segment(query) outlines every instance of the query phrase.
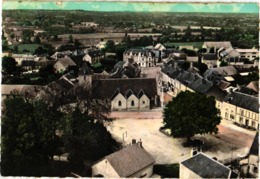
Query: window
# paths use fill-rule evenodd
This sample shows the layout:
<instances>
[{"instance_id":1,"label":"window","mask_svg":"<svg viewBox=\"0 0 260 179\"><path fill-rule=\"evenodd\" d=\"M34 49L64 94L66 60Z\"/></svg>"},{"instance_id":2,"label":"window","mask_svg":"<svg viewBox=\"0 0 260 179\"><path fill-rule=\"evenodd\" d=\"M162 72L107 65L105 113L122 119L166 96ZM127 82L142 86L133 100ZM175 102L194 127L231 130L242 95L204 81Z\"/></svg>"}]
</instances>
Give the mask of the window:
<instances>
[{"instance_id":1,"label":"window","mask_svg":"<svg viewBox=\"0 0 260 179\"><path fill-rule=\"evenodd\" d=\"M243 117L240 117L239 120L240 123L243 123Z\"/></svg>"},{"instance_id":2,"label":"window","mask_svg":"<svg viewBox=\"0 0 260 179\"><path fill-rule=\"evenodd\" d=\"M120 101L118 101L118 106L121 106L122 104L122 102Z\"/></svg>"},{"instance_id":3,"label":"window","mask_svg":"<svg viewBox=\"0 0 260 179\"><path fill-rule=\"evenodd\" d=\"M142 104L145 104L145 101L142 101Z\"/></svg>"},{"instance_id":4,"label":"window","mask_svg":"<svg viewBox=\"0 0 260 179\"><path fill-rule=\"evenodd\" d=\"M252 121L251 126L255 128L255 123L256 122Z\"/></svg>"},{"instance_id":5,"label":"window","mask_svg":"<svg viewBox=\"0 0 260 179\"><path fill-rule=\"evenodd\" d=\"M244 112L241 108L240 113L243 117L244 113Z\"/></svg>"},{"instance_id":6,"label":"window","mask_svg":"<svg viewBox=\"0 0 260 179\"><path fill-rule=\"evenodd\" d=\"M131 101L131 106L134 106L134 100Z\"/></svg>"},{"instance_id":7,"label":"window","mask_svg":"<svg viewBox=\"0 0 260 179\"><path fill-rule=\"evenodd\" d=\"M232 114L230 114L230 119L233 120L234 120L234 115Z\"/></svg>"},{"instance_id":8,"label":"window","mask_svg":"<svg viewBox=\"0 0 260 179\"><path fill-rule=\"evenodd\" d=\"M227 120L228 116L228 112L225 113L225 117Z\"/></svg>"}]
</instances>

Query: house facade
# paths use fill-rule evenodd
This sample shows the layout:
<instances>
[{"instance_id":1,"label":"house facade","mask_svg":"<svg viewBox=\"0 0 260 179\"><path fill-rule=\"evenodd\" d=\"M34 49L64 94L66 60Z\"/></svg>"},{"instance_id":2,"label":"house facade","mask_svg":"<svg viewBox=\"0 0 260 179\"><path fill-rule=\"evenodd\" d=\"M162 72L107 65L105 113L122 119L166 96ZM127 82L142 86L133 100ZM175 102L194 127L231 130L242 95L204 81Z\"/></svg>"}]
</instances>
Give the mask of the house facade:
<instances>
[{"instance_id":1,"label":"house facade","mask_svg":"<svg viewBox=\"0 0 260 179\"><path fill-rule=\"evenodd\" d=\"M113 111L118 111L125 110L132 111L145 110L149 110L153 107L159 105L159 97L157 94L157 87L155 79L143 78L142 79L136 78L132 78L130 79L100 79L92 80L92 92L95 98L93 99L107 101L105 102L110 103L111 109Z\"/></svg>"},{"instance_id":2,"label":"house facade","mask_svg":"<svg viewBox=\"0 0 260 179\"><path fill-rule=\"evenodd\" d=\"M152 176L153 172L153 166L155 162L155 161L151 155L143 148L142 143L143 142L139 142L137 143L133 143L118 151L105 157L96 163L92 166L92 177L116 178L148 178Z\"/></svg>"},{"instance_id":3,"label":"house facade","mask_svg":"<svg viewBox=\"0 0 260 179\"><path fill-rule=\"evenodd\" d=\"M139 67L152 67L156 66L156 61L155 54L149 50L135 49L131 49L125 52L124 52L123 56L123 60L124 62L128 62L133 64L134 63L138 64Z\"/></svg>"},{"instance_id":4,"label":"house facade","mask_svg":"<svg viewBox=\"0 0 260 179\"><path fill-rule=\"evenodd\" d=\"M234 49L240 54L241 58L247 58L251 61L258 57L259 57L259 53L258 49L254 49L255 48L251 49Z\"/></svg>"},{"instance_id":5,"label":"house facade","mask_svg":"<svg viewBox=\"0 0 260 179\"><path fill-rule=\"evenodd\" d=\"M202 62L206 64L208 68L213 68L218 66L218 58L216 54L214 53L209 53L207 54L203 54L202 57Z\"/></svg>"},{"instance_id":6,"label":"house facade","mask_svg":"<svg viewBox=\"0 0 260 179\"><path fill-rule=\"evenodd\" d=\"M223 99L221 111L221 115L222 119L230 120L246 127L251 127L249 128L257 129L259 124L259 107L258 98L250 95L237 92L232 92L229 94Z\"/></svg>"}]
</instances>

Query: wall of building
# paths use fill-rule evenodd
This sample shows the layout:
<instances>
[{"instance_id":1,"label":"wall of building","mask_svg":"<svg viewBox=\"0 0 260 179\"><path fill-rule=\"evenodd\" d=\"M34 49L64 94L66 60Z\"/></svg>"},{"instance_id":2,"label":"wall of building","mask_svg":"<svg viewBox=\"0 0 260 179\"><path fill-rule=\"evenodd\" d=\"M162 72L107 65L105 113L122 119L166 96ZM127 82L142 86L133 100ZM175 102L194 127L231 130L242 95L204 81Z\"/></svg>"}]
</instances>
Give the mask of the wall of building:
<instances>
[{"instance_id":1,"label":"wall of building","mask_svg":"<svg viewBox=\"0 0 260 179\"><path fill-rule=\"evenodd\" d=\"M130 176L127 177L131 178L147 178L152 176L153 172L153 164L149 166L134 174Z\"/></svg>"},{"instance_id":2,"label":"wall of building","mask_svg":"<svg viewBox=\"0 0 260 179\"><path fill-rule=\"evenodd\" d=\"M186 167L184 165L180 164L179 177L179 178L183 179L187 179L196 178L196 179L201 178L201 177L190 170Z\"/></svg>"},{"instance_id":3,"label":"wall of building","mask_svg":"<svg viewBox=\"0 0 260 179\"><path fill-rule=\"evenodd\" d=\"M145 110L150 109L150 102L149 98L145 95L143 95L139 100L139 106L140 110Z\"/></svg>"},{"instance_id":4,"label":"wall of building","mask_svg":"<svg viewBox=\"0 0 260 179\"><path fill-rule=\"evenodd\" d=\"M92 177L94 177L98 175L102 175L105 178L120 178L120 177L113 168L110 164L106 159L103 159L103 160L99 162L92 166Z\"/></svg>"},{"instance_id":5,"label":"wall of building","mask_svg":"<svg viewBox=\"0 0 260 179\"><path fill-rule=\"evenodd\" d=\"M111 110L125 110L127 107L127 105L125 97L120 93L111 101ZM121 106L120 104L121 102Z\"/></svg>"},{"instance_id":6,"label":"wall of building","mask_svg":"<svg viewBox=\"0 0 260 179\"><path fill-rule=\"evenodd\" d=\"M236 106L233 105L229 103L225 102L222 103L221 112L221 118L224 119L229 120L235 122L236 118Z\"/></svg>"},{"instance_id":7,"label":"wall of building","mask_svg":"<svg viewBox=\"0 0 260 179\"><path fill-rule=\"evenodd\" d=\"M237 107L236 116L236 122L244 125L254 127L252 128L257 128L259 123L259 114L252 111L247 110L243 108Z\"/></svg>"},{"instance_id":8,"label":"wall of building","mask_svg":"<svg viewBox=\"0 0 260 179\"><path fill-rule=\"evenodd\" d=\"M259 156L254 155L250 155L248 160L249 160L248 164L249 168L249 171L248 171L250 175L256 178L258 178L259 168Z\"/></svg>"},{"instance_id":9,"label":"wall of building","mask_svg":"<svg viewBox=\"0 0 260 179\"><path fill-rule=\"evenodd\" d=\"M127 109L130 110L138 110L139 106L139 102L138 98L134 95L133 94L127 99L126 104L127 102Z\"/></svg>"}]
</instances>

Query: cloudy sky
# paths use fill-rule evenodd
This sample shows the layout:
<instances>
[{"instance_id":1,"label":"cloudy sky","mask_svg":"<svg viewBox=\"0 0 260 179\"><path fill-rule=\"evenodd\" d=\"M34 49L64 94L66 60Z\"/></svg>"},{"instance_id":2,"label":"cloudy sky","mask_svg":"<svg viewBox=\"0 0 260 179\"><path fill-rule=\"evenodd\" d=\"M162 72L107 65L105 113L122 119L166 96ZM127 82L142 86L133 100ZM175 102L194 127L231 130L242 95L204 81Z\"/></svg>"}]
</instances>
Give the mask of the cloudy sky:
<instances>
[{"instance_id":1,"label":"cloudy sky","mask_svg":"<svg viewBox=\"0 0 260 179\"><path fill-rule=\"evenodd\" d=\"M155 3L133 2L129 3L125 2L63 2L59 1L55 2L33 2L23 1L22 3L18 1L2 1L2 9L45 9L60 10L58 9L65 10L75 10L100 11L137 11L156 12L154 11L161 12L206 12L229 13L259 13L259 7L256 2L246 3L211 3L185 3L187 2L179 3Z\"/></svg>"}]
</instances>

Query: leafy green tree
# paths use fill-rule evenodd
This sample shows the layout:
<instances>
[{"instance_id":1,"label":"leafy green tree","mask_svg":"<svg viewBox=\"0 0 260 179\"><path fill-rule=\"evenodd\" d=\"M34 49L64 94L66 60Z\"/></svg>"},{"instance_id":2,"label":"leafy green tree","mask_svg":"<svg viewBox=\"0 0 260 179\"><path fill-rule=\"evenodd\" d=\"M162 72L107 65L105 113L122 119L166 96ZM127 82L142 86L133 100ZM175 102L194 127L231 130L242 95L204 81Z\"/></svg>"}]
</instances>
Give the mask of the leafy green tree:
<instances>
[{"instance_id":1,"label":"leafy green tree","mask_svg":"<svg viewBox=\"0 0 260 179\"><path fill-rule=\"evenodd\" d=\"M167 128L171 129L172 136L177 137L186 137L189 142L193 136L197 134L217 133L218 131L217 125L219 124L221 119L219 115L219 110L215 106L215 101L214 97L208 97L202 94L185 91L186 92L181 92L167 104L164 110L163 115L164 115L163 122Z\"/></svg>"},{"instance_id":2,"label":"leafy green tree","mask_svg":"<svg viewBox=\"0 0 260 179\"><path fill-rule=\"evenodd\" d=\"M105 48L107 52L114 52L115 46L115 44L113 40L108 40L106 43L106 48Z\"/></svg>"},{"instance_id":3,"label":"leafy green tree","mask_svg":"<svg viewBox=\"0 0 260 179\"><path fill-rule=\"evenodd\" d=\"M2 58L2 69L8 74L15 74L17 71L17 63L14 58L5 56Z\"/></svg>"},{"instance_id":4,"label":"leafy green tree","mask_svg":"<svg viewBox=\"0 0 260 179\"><path fill-rule=\"evenodd\" d=\"M14 45L13 49L15 50L13 51L17 53L18 51L18 46L16 45Z\"/></svg>"},{"instance_id":5,"label":"leafy green tree","mask_svg":"<svg viewBox=\"0 0 260 179\"><path fill-rule=\"evenodd\" d=\"M69 39L68 43L73 43L73 38L71 34L69 35Z\"/></svg>"}]
</instances>

